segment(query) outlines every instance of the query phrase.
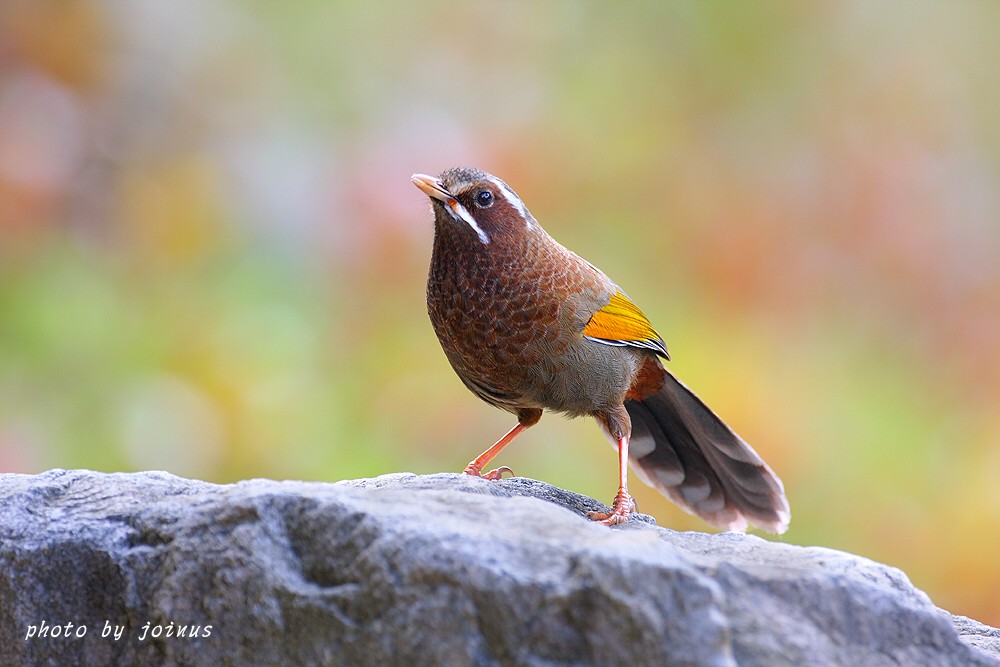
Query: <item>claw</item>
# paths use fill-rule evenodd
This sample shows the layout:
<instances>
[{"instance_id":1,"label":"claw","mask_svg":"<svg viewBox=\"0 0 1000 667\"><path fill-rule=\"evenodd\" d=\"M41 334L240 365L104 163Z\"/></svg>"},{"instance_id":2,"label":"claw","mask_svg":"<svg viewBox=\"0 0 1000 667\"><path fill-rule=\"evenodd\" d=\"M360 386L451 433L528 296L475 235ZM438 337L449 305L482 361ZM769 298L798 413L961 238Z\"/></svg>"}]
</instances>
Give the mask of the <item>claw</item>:
<instances>
[{"instance_id":1,"label":"claw","mask_svg":"<svg viewBox=\"0 0 1000 667\"><path fill-rule=\"evenodd\" d=\"M592 520L597 521L605 525L610 526L627 522L630 515L636 511L636 505L634 500L630 495L620 490L614 501L610 512L589 512L587 517Z\"/></svg>"},{"instance_id":2,"label":"claw","mask_svg":"<svg viewBox=\"0 0 1000 667\"><path fill-rule=\"evenodd\" d=\"M498 480L503 479L503 473L509 473L511 477L514 477L515 475L510 467L504 466L492 470L482 475L485 479L494 480Z\"/></svg>"},{"instance_id":3,"label":"claw","mask_svg":"<svg viewBox=\"0 0 1000 667\"><path fill-rule=\"evenodd\" d=\"M511 468L504 466L483 473L470 464L463 472L469 475L479 477L493 481L501 480L505 472L510 474L512 477L515 476Z\"/></svg>"}]
</instances>

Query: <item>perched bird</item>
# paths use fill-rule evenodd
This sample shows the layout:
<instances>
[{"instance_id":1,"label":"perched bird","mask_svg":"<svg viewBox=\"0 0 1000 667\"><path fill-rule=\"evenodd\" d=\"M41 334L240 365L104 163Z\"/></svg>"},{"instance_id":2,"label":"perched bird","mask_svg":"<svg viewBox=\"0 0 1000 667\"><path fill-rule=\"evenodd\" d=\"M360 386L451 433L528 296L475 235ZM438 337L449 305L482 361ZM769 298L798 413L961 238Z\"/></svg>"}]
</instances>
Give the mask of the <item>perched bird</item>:
<instances>
[{"instance_id":1,"label":"perched bird","mask_svg":"<svg viewBox=\"0 0 1000 667\"><path fill-rule=\"evenodd\" d=\"M511 469L503 467L482 473L489 462L524 430L537 423L546 409L573 416L592 415L619 452L619 488L609 513L591 513L591 518L609 525L625 522L636 507L627 488L627 466L630 461L638 476L686 510L721 528L744 531L749 523L779 534L786 530L791 516L781 481L756 452L662 365L669 357L665 343L644 314L618 286L599 269L555 241L536 221L516 193L500 179L474 168L453 168L436 177L415 173L411 181L430 198L435 220L434 241L427 288L427 310L444 352L462 382L482 400L517 415L517 425L465 467L465 473L496 480Z\"/></svg>"}]
</instances>

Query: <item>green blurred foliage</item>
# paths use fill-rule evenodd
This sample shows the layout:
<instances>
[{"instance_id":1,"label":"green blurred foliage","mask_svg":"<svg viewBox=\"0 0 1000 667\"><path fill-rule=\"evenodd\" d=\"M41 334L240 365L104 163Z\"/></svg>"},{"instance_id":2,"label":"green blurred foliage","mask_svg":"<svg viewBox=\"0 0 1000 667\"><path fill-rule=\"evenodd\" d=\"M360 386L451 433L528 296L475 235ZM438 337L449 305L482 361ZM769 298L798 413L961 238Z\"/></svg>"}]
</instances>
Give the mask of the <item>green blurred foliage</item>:
<instances>
[{"instance_id":1,"label":"green blurred foliage","mask_svg":"<svg viewBox=\"0 0 1000 667\"><path fill-rule=\"evenodd\" d=\"M509 427L512 418L477 402L451 373L425 318L422 293L431 240L430 212L407 176L460 164L478 165L511 182L551 234L606 270L639 302L668 341L674 370L753 444L785 481L794 516L786 541L846 549L900 566L943 607L1000 625L1000 484L1000 53L1000 7L989 3L844 2L840 3L403 3L9 0L0 6L0 470L34 473L54 466L118 470L157 468L219 482L254 476L330 480L391 472L457 470ZM609 500L615 489L614 454L592 423L548 416L501 457L518 472ZM638 505L674 528L705 528L636 481Z\"/></svg>"}]
</instances>

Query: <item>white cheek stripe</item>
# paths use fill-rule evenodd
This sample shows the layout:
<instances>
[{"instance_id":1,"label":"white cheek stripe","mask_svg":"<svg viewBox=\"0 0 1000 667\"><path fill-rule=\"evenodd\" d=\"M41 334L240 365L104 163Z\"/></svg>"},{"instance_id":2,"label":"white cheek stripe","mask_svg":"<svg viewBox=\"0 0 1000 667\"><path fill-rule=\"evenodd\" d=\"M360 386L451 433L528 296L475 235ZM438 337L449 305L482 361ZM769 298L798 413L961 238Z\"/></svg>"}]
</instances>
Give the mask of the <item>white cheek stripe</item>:
<instances>
[{"instance_id":1,"label":"white cheek stripe","mask_svg":"<svg viewBox=\"0 0 1000 667\"><path fill-rule=\"evenodd\" d=\"M452 199L446 203L450 210L456 218L461 220L468 224L477 234L483 244L489 244L489 239L485 232L479 227L475 220L465 207L456 200Z\"/></svg>"},{"instance_id":2,"label":"white cheek stripe","mask_svg":"<svg viewBox=\"0 0 1000 667\"><path fill-rule=\"evenodd\" d=\"M530 230L532 227L528 213L523 203L510 187L495 177L491 177L491 181L496 185L501 193L514 208L518 210Z\"/></svg>"}]
</instances>

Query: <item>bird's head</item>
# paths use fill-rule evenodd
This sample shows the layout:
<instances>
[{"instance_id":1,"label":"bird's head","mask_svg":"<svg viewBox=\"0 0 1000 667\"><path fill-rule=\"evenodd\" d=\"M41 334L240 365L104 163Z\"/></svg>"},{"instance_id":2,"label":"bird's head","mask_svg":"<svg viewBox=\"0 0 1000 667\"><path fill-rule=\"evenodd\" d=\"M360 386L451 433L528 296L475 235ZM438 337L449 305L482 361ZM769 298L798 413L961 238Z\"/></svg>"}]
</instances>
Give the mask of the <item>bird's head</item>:
<instances>
[{"instance_id":1,"label":"bird's head","mask_svg":"<svg viewBox=\"0 0 1000 667\"><path fill-rule=\"evenodd\" d=\"M438 228L444 233L469 235L485 246L503 239L522 238L538 225L519 197L508 185L498 178L475 168L460 167L447 170L438 177L415 173L410 180L430 198Z\"/></svg>"}]
</instances>

